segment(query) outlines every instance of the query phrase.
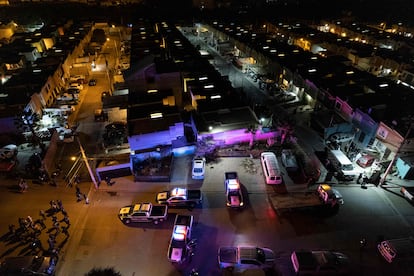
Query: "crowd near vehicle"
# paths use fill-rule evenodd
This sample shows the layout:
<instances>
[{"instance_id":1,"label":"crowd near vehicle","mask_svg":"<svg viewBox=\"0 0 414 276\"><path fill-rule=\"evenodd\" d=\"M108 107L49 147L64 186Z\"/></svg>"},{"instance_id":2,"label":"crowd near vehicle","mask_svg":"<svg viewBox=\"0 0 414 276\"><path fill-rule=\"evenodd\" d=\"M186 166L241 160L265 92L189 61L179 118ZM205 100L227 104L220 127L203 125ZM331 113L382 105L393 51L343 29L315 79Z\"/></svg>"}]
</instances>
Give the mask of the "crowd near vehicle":
<instances>
[{"instance_id":1,"label":"crowd near vehicle","mask_svg":"<svg viewBox=\"0 0 414 276\"><path fill-rule=\"evenodd\" d=\"M295 272L297 276L304 275L348 275L350 272L350 261L348 257L343 253L326 250L312 251L314 250L304 250L300 251L296 251L292 252L291 257L291 261Z\"/></svg>"},{"instance_id":2,"label":"crowd near vehicle","mask_svg":"<svg viewBox=\"0 0 414 276\"><path fill-rule=\"evenodd\" d=\"M193 216L189 215L176 215L172 233L168 249L168 258L170 262L175 263L182 263L190 259L193 253L193 248L196 242L191 238L192 232L193 220Z\"/></svg>"},{"instance_id":3,"label":"crowd near vehicle","mask_svg":"<svg viewBox=\"0 0 414 276\"><path fill-rule=\"evenodd\" d=\"M138 222L136 223L147 222L151 222L157 224L167 219L168 207L164 205L157 205L150 203L137 203L137 204L125 206L120 209L119 214L119 218L123 223L128 224L132 222Z\"/></svg>"},{"instance_id":4,"label":"crowd near vehicle","mask_svg":"<svg viewBox=\"0 0 414 276\"><path fill-rule=\"evenodd\" d=\"M406 260L414 260L414 237L410 236L411 237L395 239L381 241L377 246L379 252L385 260L389 263Z\"/></svg>"},{"instance_id":5,"label":"crowd near vehicle","mask_svg":"<svg viewBox=\"0 0 414 276\"><path fill-rule=\"evenodd\" d=\"M265 183L268 184L282 184L283 180L281 174L278 161L275 154L272 152L262 152L260 158L264 176L265 178Z\"/></svg>"},{"instance_id":6,"label":"crowd near vehicle","mask_svg":"<svg viewBox=\"0 0 414 276\"><path fill-rule=\"evenodd\" d=\"M309 190L302 192L290 192L283 194L274 194L270 196L273 203L274 207L277 212L281 212L285 210L290 210L298 208L319 207L340 207L338 206L344 203L343 198L339 191L327 184L319 184L315 190Z\"/></svg>"},{"instance_id":7,"label":"crowd near vehicle","mask_svg":"<svg viewBox=\"0 0 414 276\"><path fill-rule=\"evenodd\" d=\"M263 247L245 246L224 246L219 248L218 253L218 261L220 269L225 270L241 273L248 270L255 270L259 269L264 270L268 270L273 269L275 261L275 254L271 249Z\"/></svg>"},{"instance_id":8,"label":"crowd near vehicle","mask_svg":"<svg viewBox=\"0 0 414 276\"><path fill-rule=\"evenodd\" d=\"M187 207L191 209L202 203L202 195L201 190L194 190L183 188L176 187L169 191L163 191L158 193L156 197L156 201L160 204L164 204L173 207Z\"/></svg>"},{"instance_id":9,"label":"crowd near vehicle","mask_svg":"<svg viewBox=\"0 0 414 276\"><path fill-rule=\"evenodd\" d=\"M1 263L0 271L0 275L5 276L14 276L33 275L37 275L50 276L55 275L56 263L56 259L48 256L26 255L28 256L24 256L8 257Z\"/></svg>"},{"instance_id":10,"label":"crowd near vehicle","mask_svg":"<svg viewBox=\"0 0 414 276\"><path fill-rule=\"evenodd\" d=\"M198 157L198 156L193 159L192 168L192 178L195 179L204 179L205 170L205 166L206 160L204 157Z\"/></svg>"},{"instance_id":11,"label":"crowd near vehicle","mask_svg":"<svg viewBox=\"0 0 414 276\"><path fill-rule=\"evenodd\" d=\"M225 181L224 181L226 193L226 204L228 207L235 208L240 208L244 206L243 195L240 185L240 183L237 172L225 172Z\"/></svg>"}]
</instances>

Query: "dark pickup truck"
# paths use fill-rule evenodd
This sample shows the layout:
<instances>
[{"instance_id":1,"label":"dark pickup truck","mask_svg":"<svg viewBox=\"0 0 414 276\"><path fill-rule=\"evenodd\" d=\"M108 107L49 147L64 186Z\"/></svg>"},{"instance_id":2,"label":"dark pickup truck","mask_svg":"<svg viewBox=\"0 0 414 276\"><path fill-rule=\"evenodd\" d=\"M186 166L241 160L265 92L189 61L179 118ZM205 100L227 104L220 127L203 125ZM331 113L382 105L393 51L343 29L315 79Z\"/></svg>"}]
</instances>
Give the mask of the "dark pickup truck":
<instances>
[{"instance_id":1,"label":"dark pickup truck","mask_svg":"<svg viewBox=\"0 0 414 276\"><path fill-rule=\"evenodd\" d=\"M188 207L191 209L198 205L202 203L202 194L200 190L191 190L184 188L174 188L169 191L165 191L158 193L156 197L156 201L160 204L165 204L171 207Z\"/></svg>"}]
</instances>

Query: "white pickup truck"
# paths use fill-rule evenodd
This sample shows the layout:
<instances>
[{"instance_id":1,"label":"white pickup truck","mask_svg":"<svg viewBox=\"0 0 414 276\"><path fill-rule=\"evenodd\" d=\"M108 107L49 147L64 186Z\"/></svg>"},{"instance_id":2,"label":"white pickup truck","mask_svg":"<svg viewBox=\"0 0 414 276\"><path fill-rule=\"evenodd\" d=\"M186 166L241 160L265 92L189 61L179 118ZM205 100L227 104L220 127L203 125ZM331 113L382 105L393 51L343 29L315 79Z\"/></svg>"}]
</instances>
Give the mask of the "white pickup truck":
<instances>
[{"instance_id":1,"label":"white pickup truck","mask_svg":"<svg viewBox=\"0 0 414 276\"><path fill-rule=\"evenodd\" d=\"M241 188L240 183L237 172L225 172L225 179L224 181L226 193L226 204L228 207L235 208L241 208L244 206L243 195Z\"/></svg>"},{"instance_id":2,"label":"white pickup truck","mask_svg":"<svg viewBox=\"0 0 414 276\"><path fill-rule=\"evenodd\" d=\"M168 206L162 205L154 205L151 203L137 203L137 204L125 206L120 209L119 214L119 218L123 223L128 224L132 222L151 222L157 224L167 219Z\"/></svg>"},{"instance_id":3,"label":"white pickup truck","mask_svg":"<svg viewBox=\"0 0 414 276\"><path fill-rule=\"evenodd\" d=\"M189 215L176 215L176 217L168 249L168 258L170 262L175 263L182 263L190 259L193 253L193 248L196 242L191 238L192 232L193 220L193 216Z\"/></svg>"}]
</instances>

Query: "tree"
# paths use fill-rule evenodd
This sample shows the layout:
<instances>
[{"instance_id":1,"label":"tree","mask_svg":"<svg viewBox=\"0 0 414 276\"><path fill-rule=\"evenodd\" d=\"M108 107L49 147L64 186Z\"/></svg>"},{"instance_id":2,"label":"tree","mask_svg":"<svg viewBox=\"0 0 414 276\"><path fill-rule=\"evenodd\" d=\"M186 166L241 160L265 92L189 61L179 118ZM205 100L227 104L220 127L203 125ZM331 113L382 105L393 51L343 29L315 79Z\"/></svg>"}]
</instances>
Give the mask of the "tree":
<instances>
[{"instance_id":1,"label":"tree","mask_svg":"<svg viewBox=\"0 0 414 276\"><path fill-rule=\"evenodd\" d=\"M112 267L107 267L109 268L94 268L86 274L84 275L87 276L122 276L120 272L114 271L116 270Z\"/></svg>"},{"instance_id":2,"label":"tree","mask_svg":"<svg viewBox=\"0 0 414 276\"><path fill-rule=\"evenodd\" d=\"M92 34L92 36L90 42L92 43L94 42L102 45L103 44L106 42L106 35L104 30L102 29L95 29Z\"/></svg>"}]
</instances>

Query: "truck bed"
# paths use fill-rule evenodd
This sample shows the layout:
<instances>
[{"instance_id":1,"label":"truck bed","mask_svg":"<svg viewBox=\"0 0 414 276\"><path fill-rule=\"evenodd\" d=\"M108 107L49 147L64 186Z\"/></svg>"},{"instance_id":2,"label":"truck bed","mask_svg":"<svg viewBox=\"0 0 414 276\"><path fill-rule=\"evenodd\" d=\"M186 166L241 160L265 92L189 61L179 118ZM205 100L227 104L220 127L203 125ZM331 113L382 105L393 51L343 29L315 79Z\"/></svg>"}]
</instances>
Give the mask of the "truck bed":
<instances>
[{"instance_id":1,"label":"truck bed","mask_svg":"<svg viewBox=\"0 0 414 276\"><path fill-rule=\"evenodd\" d=\"M201 197L201 190L187 190L187 199L190 200L199 200Z\"/></svg>"},{"instance_id":2,"label":"truck bed","mask_svg":"<svg viewBox=\"0 0 414 276\"><path fill-rule=\"evenodd\" d=\"M237 263L237 247L221 247L219 251L219 261L223 263Z\"/></svg>"},{"instance_id":3,"label":"truck bed","mask_svg":"<svg viewBox=\"0 0 414 276\"><path fill-rule=\"evenodd\" d=\"M314 206L323 205L323 204L318 195L313 191L311 192L292 192L285 194L274 194L269 196L274 205L277 210L282 210Z\"/></svg>"},{"instance_id":4,"label":"truck bed","mask_svg":"<svg viewBox=\"0 0 414 276\"><path fill-rule=\"evenodd\" d=\"M153 217L160 217L165 215L166 214L167 206L163 205L153 205L152 208L150 216Z\"/></svg>"},{"instance_id":5,"label":"truck bed","mask_svg":"<svg viewBox=\"0 0 414 276\"><path fill-rule=\"evenodd\" d=\"M237 172L225 172L225 180L232 179L237 179L238 177L238 176Z\"/></svg>"},{"instance_id":6,"label":"truck bed","mask_svg":"<svg viewBox=\"0 0 414 276\"><path fill-rule=\"evenodd\" d=\"M187 215L178 215L176 216L175 225L184 225L189 226L191 222L192 217Z\"/></svg>"}]
</instances>

